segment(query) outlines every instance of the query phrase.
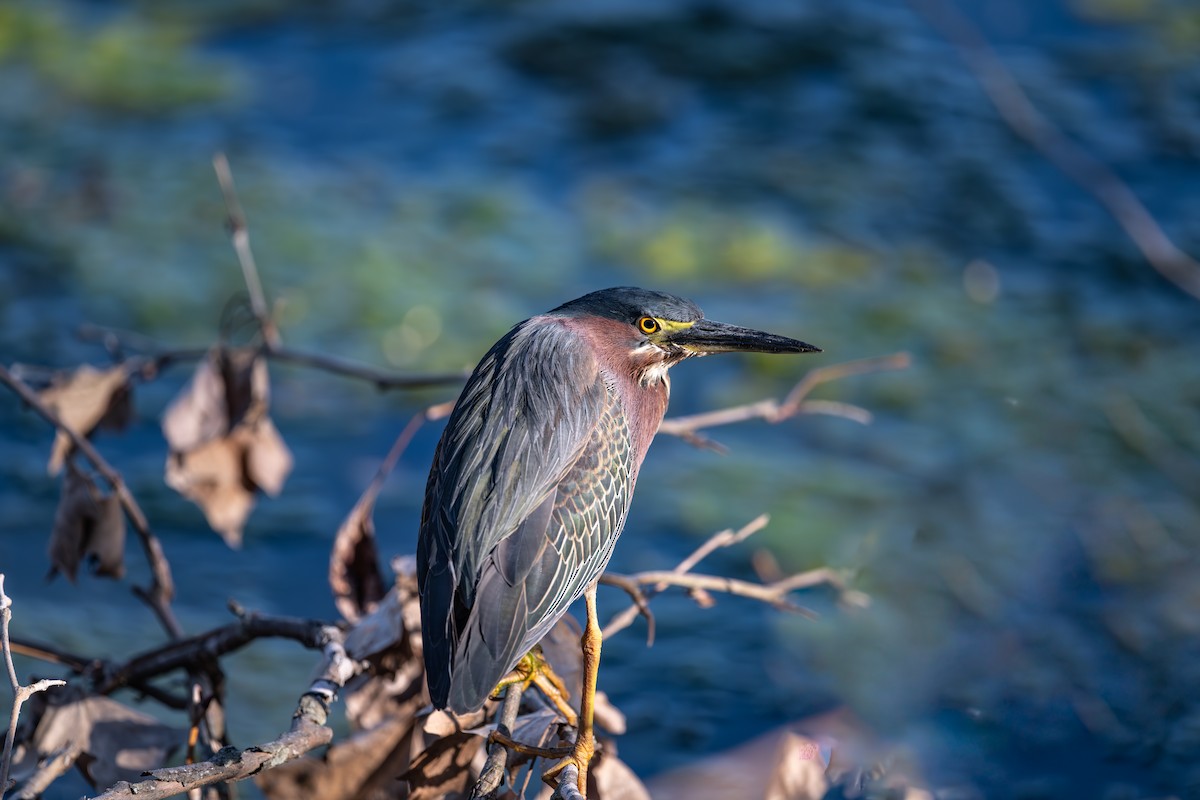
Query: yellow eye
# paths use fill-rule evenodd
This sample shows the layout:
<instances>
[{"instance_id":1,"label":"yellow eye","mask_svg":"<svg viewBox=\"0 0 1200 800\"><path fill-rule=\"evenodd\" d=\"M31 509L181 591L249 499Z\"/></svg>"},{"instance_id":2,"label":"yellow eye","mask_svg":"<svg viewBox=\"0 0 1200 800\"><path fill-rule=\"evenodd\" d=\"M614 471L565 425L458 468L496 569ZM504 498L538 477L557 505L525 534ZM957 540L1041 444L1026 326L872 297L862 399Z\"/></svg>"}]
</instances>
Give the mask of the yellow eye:
<instances>
[{"instance_id":1,"label":"yellow eye","mask_svg":"<svg viewBox=\"0 0 1200 800\"><path fill-rule=\"evenodd\" d=\"M642 333L647 334L652 334L656 332L660 329L660 325L658 321L652 317L644 316L637 321L637 326Z\"/></svg>"}]
</instances>

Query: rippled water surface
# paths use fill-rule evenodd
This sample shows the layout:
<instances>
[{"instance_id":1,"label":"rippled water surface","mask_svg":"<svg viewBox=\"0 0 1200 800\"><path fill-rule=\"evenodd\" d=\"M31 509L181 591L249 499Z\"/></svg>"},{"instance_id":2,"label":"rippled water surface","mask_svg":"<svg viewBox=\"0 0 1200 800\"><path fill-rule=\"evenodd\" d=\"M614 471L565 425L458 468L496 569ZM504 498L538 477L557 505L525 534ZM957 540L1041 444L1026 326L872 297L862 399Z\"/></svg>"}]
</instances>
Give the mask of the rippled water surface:
<instances>
[{"instance_id":1,"label":"rippled water surface","mask_svg":"<svg viewBox=\"0 0 1200 800\"><path fill-rule=\"evenodd\" d=\"M827 384L815 396L868 408L873 425L811 414L773 428L757 421L714 433L731 451L723 456L664 439L653 446L613 568L623 572L670 567L712 532L770 512L771 526L744 545L712 556L704 569L753 580L755 551L769 549L785 571L832 565L872 599L866 610L842 609L822 590L801 597L821 613L815 622L726 596L704 612L677 595L657 600L658 642L646 650L642 622L607 643L600 683L631 721L619 753L648 778L815 712L846 706L918 784L989 796L1139 796L1196 791L1200 507L1200 305L1155 274L1105 210L1003 124L954 50L903 2L442 3L357 2L340 5L263 3L9 3L0 12L0 361L58 367L106 361L103 349L74 335L81 322L140 332L167 348L214 342L224 308L243 288L209 161L217 149L230 154L262 274L287 343L405 371L467 368L514 322L597 287L632 283L690 295L715 318L793 334L826 350L806 359L716 357L676 369L672 411L692 412L783 393L811 367L908 350L913 367ZM228 621L227 598L261 611L333 618L325 571L333 533L410 414L454 390L383 394L333 376L273 365L272 413L297 462L281 498L259 503L237 553L208 531L198 510L163 487L159 414L188 377L184 365L137 389L138 418L129 431L96 438L144 506L176 571L179 619L191 633ZM1182 249L1200 254L1200 74L1196 11L1181 5L1077 3L970 3L970 14L1046 118L1121 176ZM146 570L131 548L127 581L44 582L57 483L44 474L51 433L13 398L0 401L0 566L17 606L13 631L89 656L120 657L161 641L153 619L128 592ZM239 746L271 737L285 725L314 660L293 644L261 642L230 660L230 728ZM381 495L375 521L384 553L412 553L423 484L438 428L420 433ZM623 607L620 593L602 593L603 616Z\"/></svg>"}]
</instances>

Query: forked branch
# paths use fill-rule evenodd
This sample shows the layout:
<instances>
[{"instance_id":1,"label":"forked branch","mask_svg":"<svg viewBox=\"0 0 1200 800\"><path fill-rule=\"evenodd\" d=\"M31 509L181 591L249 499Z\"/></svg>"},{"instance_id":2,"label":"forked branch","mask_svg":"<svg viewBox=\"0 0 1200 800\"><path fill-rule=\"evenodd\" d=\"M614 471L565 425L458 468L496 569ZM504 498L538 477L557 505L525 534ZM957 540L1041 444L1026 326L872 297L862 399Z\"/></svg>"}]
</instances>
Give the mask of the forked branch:
<instances>
[{"instance_id":1,"label":"forked branch","mask_svg":"<svg viewBox=\"0 0 1200 800\"><path fill-rule=\"evenodd\" d=\"M870 412L858 406L830 401L805 399L819 385L851 376L881 371L905 369L911 364L911 357L904 351L889 356L859 360L817 368L810 371L780 400L769 398L750 403L698 414L665 419L658 432L681 437L695 445L705 447L717 447L713 441L698 434L700 430L761 418L771 423L777 423L802 413L816 413L839 416L867 425L872 419Z\"/></svg>"}]
</instances>

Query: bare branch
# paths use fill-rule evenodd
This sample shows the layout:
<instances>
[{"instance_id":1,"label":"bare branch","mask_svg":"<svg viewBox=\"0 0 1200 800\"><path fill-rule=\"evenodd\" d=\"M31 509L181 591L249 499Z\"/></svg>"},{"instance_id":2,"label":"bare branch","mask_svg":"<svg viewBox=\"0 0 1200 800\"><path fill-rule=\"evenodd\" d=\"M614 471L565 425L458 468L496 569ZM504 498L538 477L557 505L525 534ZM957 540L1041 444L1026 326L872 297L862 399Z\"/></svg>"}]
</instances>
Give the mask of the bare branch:
<instances>
[{"instance_id":1,"label":"bare branch","mask_svg":"<svg viewBox=\"0 0 1200 800\"><path fill-rule=\"evenodd\" d=\"M236 622L192 637L171 642L154 650L141 654L118 666L104 671L105 679L95 688L99 694L108 694L124 686L133 686L176 669L188 669L205 659L212 659L237 650L258 638L284 638L296 641L310 649L324 648L342 635L338 630L318 621L288 617L251 614L245 614Z\"/></svg>"},{"instance_id":2,"label":"bare branch","mask_svg":"<svg viewBox=\"0 0 1200 800\"><path fill-rule=\"evenodd\" d=\"M659 433L679 436L694 445L712 447L712 442L696 434L700 430L760 418L772 423L777 423L801 413L815 413L836 415L866 424L872 420L870 412L852 405L825 401L806 400L807 395L819 385L853 375L908 368L912 358L905 351L888 356L861 360L812 369L793 387L782 401L769 398L751 403L694 415L666 419L660 426Z\"/></svg>"},{"instance_id":3,"label":"bare branch","mask_svg":"<svg viewBox=\"0 0 1200 800\"><path fill-rule=\"evenodd\" d=\"M490 798L500 786L507 768L509 751L504 742L489 738L487 758L478 780L472 791L471 798ZM510 738L519 710L523 687L519 681L508 686L494 732Z\"/></svg>"},{"instance_id":4,"label":"bare branch","mask_svg":"<svg viewBox=\"0 0 1200 800\"><path fill-rule=\"evenodd\" d=\"M264 345L261 352L270 360L315 369L339 376L363 380L372 384L381 391L400 389L419 389L462 383L469 373L462 372L406 374L393 373L341 358L276 345L272 347ZM209 354L211 348L193 348L163 349L148 338L135 333L87 323L77 330L77 335L83 340L101 342L114 357L122 358L127 345L140 354L130 359L130 372L146 380L154 379L160 371L171 365L203 359Z\"/></svg>"},{"instance_id":5,"label":"bare branch","mask_svg":"<svg viewBox=\"0 0 1200 800\"><path fill-rule=\"evenodd\" d=\"M1095 198L1124 230L1149 263L1164 277L1183 291L1200 299L1200 263L1176 246L1128 185L1108 167L1072 141L1039 112L980 32L953 4L944 0L909 0L911 6L950 42L983 89L1005 123L1071 180Z\"/></svg>"},{"instance_id":6,"label":"bare branch","mask_svg":"<svg viewBox=\"0 0 1200 800\"><path fill-rule=\"evenodd\" d=\"M75 764L83 749L82 743L71 744L52 754L43 761L32 775L22 783L20 792L15 797L19 800L32 800L42 796L53 782L70 770Z\"/></svg>"},{"instance_id":7,"label":"bare branch","mask_svg":"<svg viewBox=\"0 0 1200 800\"><path fill-rule=\"evenodd\" d=\"M121 475L103 458L86 437L82 436L61 421L55 413L46 406L27 384L12 375L4 366L0 364L0 380L45 420L68 436L74 446L108 482L139 537L151 572L151 585L147 588L133 586L134 592L150 606L171 638L180 638L182 630L170 606L175 591L169 563L166 558L160 542L152 532L145 515L128 489Z\"/></svg>"},{"instance_id":8,"label":"bare branch","mask_svg":"<svg viewBox=\"0 0 1200 800\"><path fill-rule=\"evenodd\" d=\"M795 574L767 583L755 583L721 576L694 574L689 571L715 550L742 542L765 527L769 519L764 513L736 531L726 530L716 533L670 571L649 571L627 576L609 572L601 576L600 582L623 589L633 598L634 604L615 615L605 628L603 634L606 638L628 627L639 612L649 615L647 606L650 600L669 586L684 587L702 605L712 604L707 592L716 591L766 602L774 607L812 617L815 613L790 601L787 596L794 591L823 584L834 586L842 603L860 607L867 605L869 598L863 593L848 587L840 574L829 568L821 568ZM648 644L654 641L651 633Z\"/></svg>"},{"instance_id":9,"label":"bare branch","mask_svg":"<svg viewBox=\"0 0 1200 800\"><path fill-rule=\"evenodd\" d=\"M642 615L647 621L647 646L653 646L656 630L655 618L649 606L649 599L636 581L617 574L606 572L599 577L598 582L602 584L616 587L625 591L630 597L632 605L613 618L601 634L606 638L627 627L638 614Z\"/></svg>"},{"instance_id":10,"label":"bare branch","mask_svg":"<svg viewBox=\"0 0 1200 800\"><path fill-rule=\"evenodd\" d=\"M609 576L643 585L659 585L664 584L686 588L692 590L715 591L762 601L782 610L797 612L805 616L816 617L815 613L788 600L786 595L795 588L785 582L778 584L759 584L721 576L691 573L681 574L669 571L648 571L629 576L617 575L609 572Z\"/></svg>"},{"instance_id":11,"label":"bare branch","mask_svg":"<svg viewBox=\"0 0 1200 800\"><path fill-rule=\"evenodd\" d=\"M395 374L382 371L346 360L320 354L278 347L267 348L264 352L267 357L276 361L287 362L318 369L333 374L365 380L375 385L378 390L428 388L465 382L467 372L408 374Z\"/></svg>"},{"instance_id":12,"label":"bare branch","mask_svg":"<svg viewBox=\"0 0 1200 800\"><path fill-rule=\"evenodd\" d=\"M233 245L241 266L253 313L261 330L264 343L273 350L281 345L279 333L271 318L249 241L248 226L237 194L228 160L223 152L217 152L212 160L226 205L228 216L227 220Z\"/></svg>"},{"instance_id":13,"label":"bare branch","mask_svg":"<svg viewBox=\"0 0 1200 800\"><path fill-rule=\"evenodd\" d=\"M633 604L611 620L602 634L607 637L629 626L639 612L648 618L647 646L652 646L654 638L654 623L648 605L649 600L667 587L667 583L660 583L643 593L639 581L607 573L601 577L600 582L620 587L632 596ZM727 529L714 534L674 568L672 572L676 574L686 573L696 566L701 560L717 549L740 543L765 527L769 521L769 515L762 514L737 531Z\"/></svg>"},{"instance_id":14,"label":"bare branch","mask_svg":"<svg viewBox=\"0 0 1200 800\"><path fill-rule=\"evenodd\" d=\"M770 519L768 514L761 514L737 531L727 529L714 534L691 554L677 565L672 571L678 574L688 572L707 556L718 549L732 546L743 541L766 527ZM660 591L666 588L666 584L660 584L655 590Z\"/></svg>"},{"instance_id":15,"label":"bare branch","mask_svg":"<svg viewBox=\"0 0 1200 800\"><path fill-rule=\"evenodd\" d=\"M376 474L357 502L356 507L366 503L373 503L384 482L417 432L426 422L438 420L448 415L455 405L455 401L449 401L428 407L411 418L394 442L388 453L378 468Z\"/></svg>"},{"instance_id":16,"label":"bare branch","mask_svg":"<svg viewBox=\"0 0 1200 800\"><path fill-rule=\"evenodd\" d=\"M29 686L21 686L12 659L9 636L9 626L12 615L12 602L4 590L4 575L0 572L0 644L13 695L13 699L8 730L6 735L3 754L0 758L0 799L7 792L12 753L20 711L25 702L33 695L55 686L63 686L67 684L64 680L43 679Z\"/></svg>"}]
</instances>

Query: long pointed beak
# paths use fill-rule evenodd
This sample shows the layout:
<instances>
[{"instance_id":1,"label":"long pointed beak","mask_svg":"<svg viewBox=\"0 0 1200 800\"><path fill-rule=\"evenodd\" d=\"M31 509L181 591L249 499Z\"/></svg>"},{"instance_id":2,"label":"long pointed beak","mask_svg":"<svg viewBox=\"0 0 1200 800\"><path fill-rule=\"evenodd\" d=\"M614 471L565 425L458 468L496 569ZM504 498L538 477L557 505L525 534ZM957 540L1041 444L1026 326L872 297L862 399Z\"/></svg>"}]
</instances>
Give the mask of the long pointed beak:
<instances>
[{"instance_id":1,"label":"long pointed beak","mask_svg":"<svg viewBox=\"0 0 1200 800\"><path fill-rule=\"evenodd\" d=\"M793 353L820 352L820 348L798 340L753 329L702 319L690 326L671 333L667 338L668 342L700 354L732 352Z\"/></svg>"}]
</instances>

